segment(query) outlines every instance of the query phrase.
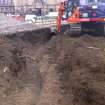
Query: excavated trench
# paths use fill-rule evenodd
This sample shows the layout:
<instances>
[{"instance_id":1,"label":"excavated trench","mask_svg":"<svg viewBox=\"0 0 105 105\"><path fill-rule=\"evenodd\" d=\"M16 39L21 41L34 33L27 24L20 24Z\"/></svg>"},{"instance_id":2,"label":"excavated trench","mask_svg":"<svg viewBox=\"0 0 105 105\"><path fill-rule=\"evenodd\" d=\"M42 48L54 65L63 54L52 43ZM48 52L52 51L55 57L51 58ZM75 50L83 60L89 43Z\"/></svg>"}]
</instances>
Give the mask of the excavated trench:
<instances>
[{"instance_id":1,"label":"excavated trench","mask_svg":"<svg viewBox=\"0 0 105 105\"><path fill-rule=\"evenodd\" d=\"M51 36L49 29L39 29L41 30L30 31L13 34L11 34L0 37L0 105L104 105L105 101L105 38L103 37L81 36L82 37L71 38L70 36L61 34L56 36Z\"/></svg>"},{"instance_id":2,"label":"excavated trench","mask_svg":"<svg viewBox=\"0 0 105 105\"><path fill-rule=\"evenodd\" d=\"M31 31L16 33L12 34L4 35L0 37L0 105L36 105L37 101L38 102L42 87L42 80L39 68L39 66L36 55L38 49L50 39L51 35L50 34L50 30L48 29L41 29L39 30Z\"/></svg>"}]
</instances>

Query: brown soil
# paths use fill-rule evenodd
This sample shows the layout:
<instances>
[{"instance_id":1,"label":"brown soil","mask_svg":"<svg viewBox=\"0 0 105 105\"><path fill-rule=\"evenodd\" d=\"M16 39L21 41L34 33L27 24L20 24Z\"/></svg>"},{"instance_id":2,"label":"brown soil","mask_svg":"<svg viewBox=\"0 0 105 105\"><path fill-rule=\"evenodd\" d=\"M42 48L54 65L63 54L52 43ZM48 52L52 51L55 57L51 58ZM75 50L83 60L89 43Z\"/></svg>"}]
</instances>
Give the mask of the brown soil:
<instances>
[{"instance_id":1,"label":"brown soil","mask_svg":"<svg viewBox=\"0 0 105 105\"><path fill-rule=\"evenodd\" d=\"M104 105L105 103L105 38L103 37L81 36L82 37L72 38L71 37L64 35L57 35L59 36L54 36L50 41L46 40L42 40L36 41L35 38L22 36L9 37L7 36L0 38L0 105Z\"/></svg>"}]
</instances>

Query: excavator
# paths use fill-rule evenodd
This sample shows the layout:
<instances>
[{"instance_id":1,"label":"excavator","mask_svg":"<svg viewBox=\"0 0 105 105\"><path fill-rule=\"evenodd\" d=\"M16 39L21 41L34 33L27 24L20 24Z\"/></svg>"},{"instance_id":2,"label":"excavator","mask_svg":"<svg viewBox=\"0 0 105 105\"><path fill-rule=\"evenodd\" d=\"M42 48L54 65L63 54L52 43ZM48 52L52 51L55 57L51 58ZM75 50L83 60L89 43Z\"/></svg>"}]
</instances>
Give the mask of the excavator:
<instances>
[{"instance_id":1,"label":"excavator","mask_svg":"<svg viewBox=\"0 0 105 105\"><path fill-rule=\"evenodd\" d=\"M61 2L59 7L57 21L57 31L59 32L66 31L70 33L72 34L70 35L79 35L87 33L88 34L92 33L96 35L105 35L105 0L66 0L68 1ZM66 21L66 25L64 25L64 21ZM66 26L66 28L62 28L65 26Z\"/></svg>"}]
</instances>

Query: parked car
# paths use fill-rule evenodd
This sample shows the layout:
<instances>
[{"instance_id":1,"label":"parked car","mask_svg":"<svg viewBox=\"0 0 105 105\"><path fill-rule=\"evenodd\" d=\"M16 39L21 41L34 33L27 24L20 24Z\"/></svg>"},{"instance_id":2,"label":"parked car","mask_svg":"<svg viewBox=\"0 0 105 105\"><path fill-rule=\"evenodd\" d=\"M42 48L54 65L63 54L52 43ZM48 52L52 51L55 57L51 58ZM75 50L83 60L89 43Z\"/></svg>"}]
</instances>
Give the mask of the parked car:
<instances>
[{"instance_id":1,"label":"parked car","mask_svg":"<svg viewBox=\"0 0 105 105\"><path fill-rule=\"evenodd\" d=\"M25 21L33 23L36 21L37 16L32 14L27 14L25 17Z\"/></svg>"},{"instance_id":2,"label":"parked car","mask_svg":"<svg viewBox=\"0 0 105 105\"><path fill-rule=\"evenodd\" d=\"M46 16L45 14L45 18L52 19L56 19L58 15L58 12L49 12Z\"/></svg>"}]
</instances>

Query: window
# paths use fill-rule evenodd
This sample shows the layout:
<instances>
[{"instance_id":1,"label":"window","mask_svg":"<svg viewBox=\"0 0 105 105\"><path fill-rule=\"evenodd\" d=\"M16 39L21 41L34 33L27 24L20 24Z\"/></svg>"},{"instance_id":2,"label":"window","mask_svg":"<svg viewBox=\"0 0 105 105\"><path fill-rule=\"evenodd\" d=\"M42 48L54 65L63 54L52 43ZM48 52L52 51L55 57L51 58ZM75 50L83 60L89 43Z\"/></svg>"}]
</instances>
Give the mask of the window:
<instances>
[{"instance_id":1,"label":"window","mask_svg":"<svg viewBox=\"0 0 105 105\"><path fill-rule=\"evenodd\" d=\"M96 1L94 0L80 0L80 4L82 5L86 5L88 3L92 3Z\"/></svg>"},{"instance_id":2,"label":"window","mask_svg":"<svg viewBox=\"0 0 105 105\"><path fill-rule=\"evenodd\" d=\"M83 5L85 5L87 2L87 0L80 0L80 4Z\"/></svg>"},{"instance_id":3,"label":"window","mask_svg":"<svg viewBox=\"0 0 105 105\"><path fill-rule=\"evenodd\" d=\"M88 3L95 2L95 0L88 0Z\"/></svg>"},{"instance_id":4,"label":"window","mask_svg":"<svg viewBox=\"0 0 105 105\"><path fill-rule=\"evenodd\" d=\"M105 3L105 0L98 0L98 2L100 2Z\"/></svg>"}]
</instances>

